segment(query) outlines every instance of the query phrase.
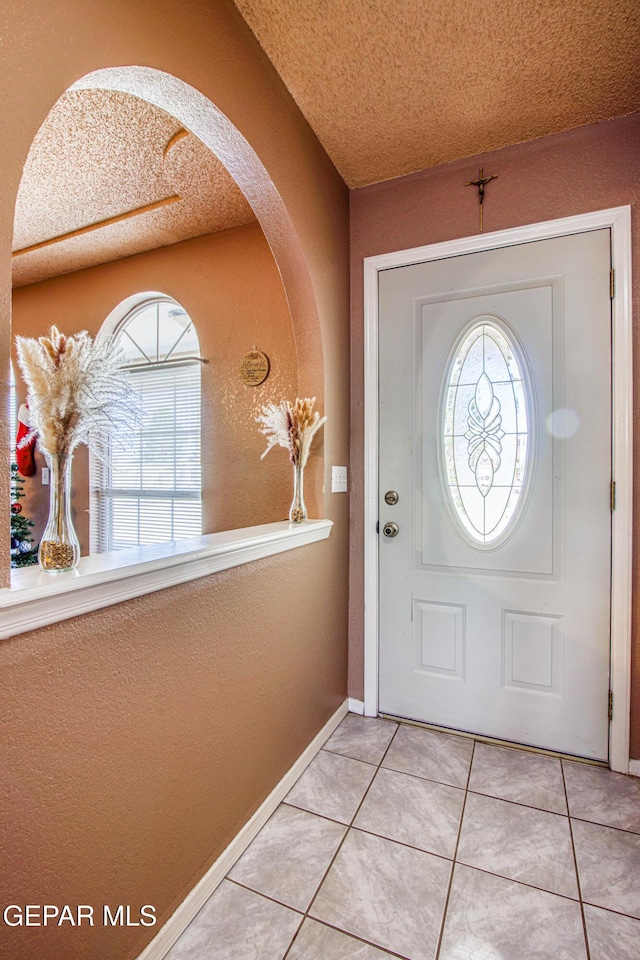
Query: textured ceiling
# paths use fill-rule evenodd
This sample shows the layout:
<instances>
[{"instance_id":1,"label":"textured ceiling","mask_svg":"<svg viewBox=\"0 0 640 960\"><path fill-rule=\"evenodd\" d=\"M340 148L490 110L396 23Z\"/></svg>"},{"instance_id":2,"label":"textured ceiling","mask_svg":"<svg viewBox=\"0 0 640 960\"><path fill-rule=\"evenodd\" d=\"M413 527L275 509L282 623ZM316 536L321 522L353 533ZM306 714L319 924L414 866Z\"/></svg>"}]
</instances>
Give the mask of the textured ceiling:
<instances>
[{"instance_id":1,"label":"textured ceiling","mask_svg":"<svg viewBox=\"0 0 640 960\"><path fill-rule=\"evenodd\" d=\"M234 0L349 187L360 186L640 109L640 0L484 0Z\"/></svg>"},{"instance_id":2,"label":"textured ceiling","mask_svg":"<svg viewBox=\"0 0 640 960\"><path fill-rule=\"evenodd\" d=\"M640 109L640 1L630 0L493 0L235 0L238 7L347 183L353 188ZM37 134L25 168L16 208L13 267L14 284L18 286L252 221L255 217L241 193L217 159L170 115L128 94L95 90L72 90L59 99Z\"/></svg>"},{"instance_id":3,"label":"textured ceiling","mask_svg":"<svg viewBox=\"0 0 640 960\"><path fill-rule=\"evenodd\" d=\"M180 124L167 113L127 94L95 90L69 91L56 103L36 136L25 167L17 201L14 228L13 278L15 287L187 239L251 222L255 216L235 183L212 153L194 136L181 129Z\"/></svg>"}]
</instances>

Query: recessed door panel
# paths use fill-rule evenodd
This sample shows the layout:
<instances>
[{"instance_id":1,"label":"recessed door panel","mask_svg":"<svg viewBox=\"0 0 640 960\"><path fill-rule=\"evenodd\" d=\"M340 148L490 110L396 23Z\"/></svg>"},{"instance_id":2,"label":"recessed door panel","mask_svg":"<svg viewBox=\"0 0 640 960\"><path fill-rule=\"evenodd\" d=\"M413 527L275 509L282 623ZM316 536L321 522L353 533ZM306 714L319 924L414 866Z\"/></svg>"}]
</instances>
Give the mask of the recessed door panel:
<instances>
[{"instance_id":1,"label":"recessed door panel","mask_svg":"<svg viewBox=\"0 0 640 960\"><path fill-rule=\"evenodd\" d=\"M414 637L414 671L430 673L439 676L462 679L464 675L465 645L465 608L458 605L447 605L415 600L413 606Z\"/></svg>"}]
</instances>

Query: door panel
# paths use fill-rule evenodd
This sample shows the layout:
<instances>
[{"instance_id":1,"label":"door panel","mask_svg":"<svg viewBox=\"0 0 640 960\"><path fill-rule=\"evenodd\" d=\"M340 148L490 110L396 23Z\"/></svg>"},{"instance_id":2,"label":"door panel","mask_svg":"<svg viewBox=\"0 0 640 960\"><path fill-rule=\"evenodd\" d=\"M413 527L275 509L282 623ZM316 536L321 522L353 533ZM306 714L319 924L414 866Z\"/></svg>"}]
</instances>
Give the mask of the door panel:
<instances>
[{"instance_id":1,"label":"door panel","mask_svg":"<svg viewBox=\"0 0 640 960\"><path fill-rule=\"evenodd\" d=\"M597 231L383 271L379 278L380 348L380 521L398 523L398 537L380 537L380 710L388 713L598 759L607 758L610 589L611 378L610 369L609 230ZM399 491L399 503L390 507L383 499L387 490ZM511 517L501 528L501 510L510 502Z\"/></svg>"}]
</instances>

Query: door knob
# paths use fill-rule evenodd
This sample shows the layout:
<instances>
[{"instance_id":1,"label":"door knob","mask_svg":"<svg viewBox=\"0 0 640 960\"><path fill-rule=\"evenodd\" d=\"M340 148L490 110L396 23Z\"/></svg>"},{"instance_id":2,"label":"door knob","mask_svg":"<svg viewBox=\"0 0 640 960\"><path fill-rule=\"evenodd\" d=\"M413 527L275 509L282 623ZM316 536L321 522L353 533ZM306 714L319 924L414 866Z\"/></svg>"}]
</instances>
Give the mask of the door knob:
<instances>
[{"instance_id":1,"label":"door knob","mask_svg":"<svg viewBox=\"0 0 640 960\"><path fill-rule=\"evenodd\" d=\"M394 522L386 522L383 527L383 533L385 537L392 538L396 537L399 533L399 529L398 525Z\"/></svg>"}]
</instances>

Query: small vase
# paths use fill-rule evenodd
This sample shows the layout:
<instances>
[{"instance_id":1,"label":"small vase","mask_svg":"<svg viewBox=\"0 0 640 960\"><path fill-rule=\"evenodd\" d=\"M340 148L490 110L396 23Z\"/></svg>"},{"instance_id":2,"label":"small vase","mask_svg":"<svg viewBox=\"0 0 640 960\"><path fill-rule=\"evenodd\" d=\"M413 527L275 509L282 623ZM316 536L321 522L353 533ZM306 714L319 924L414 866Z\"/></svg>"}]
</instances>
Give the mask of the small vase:
<instances>
[{"instance_id":1,"label":"small vase","mask_svg":"<svg viewBox=\"0 0 640 960\"><path fill-rule=\"evenodd\" d=\"M70 503L71 468L73 459L72 455L47 455L46 460L50 470L50 488L49 517L38 549L38 560L42 569L49 572L61 572L75 568L80 558L80 545L71 520Z\"/></svg>"},{"instance_id":2,"label":"small vase","mask_svg":"<svg viewBox=\"0 0 640 960\"><path fill-rule=\"evenodd\" d=\"M289 520L293 523L303 523L308 517L308 512L304 501L303 482L303 468L298 464L294 464L294 494L289 513Z\"/></svg>"}]
</instances>

